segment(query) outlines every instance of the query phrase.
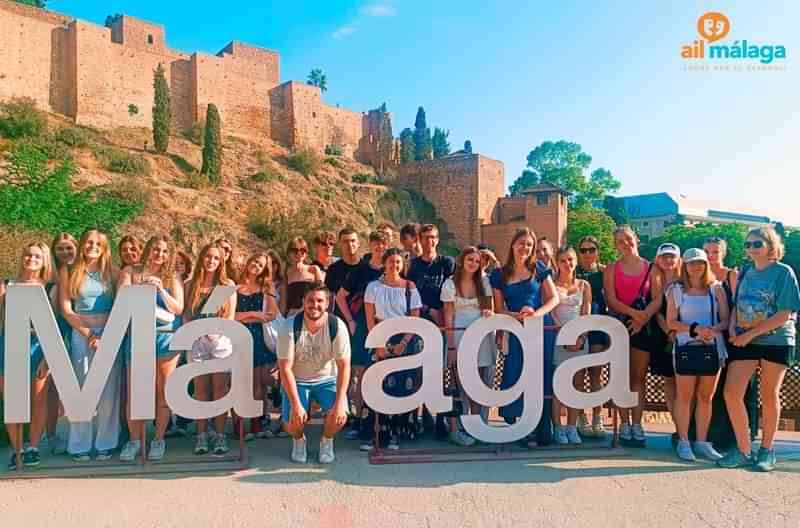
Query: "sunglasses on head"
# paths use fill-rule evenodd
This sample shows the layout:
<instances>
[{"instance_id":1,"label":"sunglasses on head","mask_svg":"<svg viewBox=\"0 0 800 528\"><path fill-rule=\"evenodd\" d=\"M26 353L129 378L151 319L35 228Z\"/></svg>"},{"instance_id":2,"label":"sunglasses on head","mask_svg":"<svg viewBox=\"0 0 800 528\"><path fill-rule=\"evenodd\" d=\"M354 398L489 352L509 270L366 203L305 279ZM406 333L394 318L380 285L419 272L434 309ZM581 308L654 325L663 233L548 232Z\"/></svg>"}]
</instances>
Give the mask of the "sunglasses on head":
<instances>
[{"instance_id":1,"label":"sunglasses on head","mask_svg":"<svg viewBox=\"0 0 800 528\"><path fill-rule=\"evenodd\" d=\"M712 244L716 244L720 243L723 239L719 237L709 237L705 239L705 243Z\"/></svg>"},{"instance_id":2,"label":"sunglasses on head","mask_svg":"<svg viewBox=\"0 0 800 528\"><path fill-rule=\"evenodd\" d=\"M747 250L748 249L752 248L757 249L763 248L765 246L765 242L762 240L756 240L754 241L746 241L744 242L744 246Z\"/></svg>"},{"instance_id":3,"label":"sunglasses on head","mask_svg":"<svg viewBox=\"0 0 800 528\"><path fill-rule=\"evenodd\" d=\"M592 254L597 252L597 248L595 247L583 247L578 250L582 254Z\"/></svg>"}]
</instances>

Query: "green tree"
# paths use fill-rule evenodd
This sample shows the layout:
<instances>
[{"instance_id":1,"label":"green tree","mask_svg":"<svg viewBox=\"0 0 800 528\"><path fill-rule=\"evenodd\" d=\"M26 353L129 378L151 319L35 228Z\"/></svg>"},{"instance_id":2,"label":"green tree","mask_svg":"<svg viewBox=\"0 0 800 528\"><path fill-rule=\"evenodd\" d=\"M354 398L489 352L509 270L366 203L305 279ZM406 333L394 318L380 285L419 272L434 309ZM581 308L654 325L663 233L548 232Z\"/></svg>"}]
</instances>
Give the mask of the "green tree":
<instances>
[{"instance_id":1,"label":"green tree","mask_svg":"<svg viewBox=\"0 0 800 528\"><path fill-rule=\"evenodd\" d=\"M592 160L591 156L583 151L579 144L560 140L556 142L545 141L527 155L527 167L510 188L511 196L518 196L526 189L541 183L549 183L557 185L571 192L570 207L577 208L603 198L606 193L619 191L621 183L613 177L610 171L600 168L593 171L588 179L586 175Z\"/></svg>"},{"instance_id":2,"label":"green tree","mask_svg":"<svg viewBox=\"0 0 800 528\"><path fill-rule=\"evenodd\" d=\"M419 161L431 159L432 153L432 141L431 132L426 123L426 116L424 108L420 106L416 115L414 133L414 144L415 148L414 155L414 159Z\"/></svg>"},{"instance_id":3,"label":"green tree","mask_svg":"<svg viewBox=\"0 0 800 528\"><path fill-rule=\"evenodd\" d=\"M380 169L380 173L383 174L385 170L385 165L392 159L394 147L394 141L391 118L386 109L385 102L382 106L381 130L379 140L379 145L380 161L381 165Z\"/></svg>"},{"instance_id":4,"label":"green tree","mask_svg":"<svg viewBox=\"0 0 800 528\"><path fill-rule=\"evenodd\" d=\"M322 92L327 92L327 78L321 69L315 68L312 69L307 78L307 84L318 87Z\"/></svg>"},{"instance_id":5,"label":"green tree","mask_svg":"<svg viewBox=\"0 0 800 528\"><path fill-rule=\"evenodd\" d=\"M401 146L400 158L402 163L406 163L415 160L415 150L416 150L413 131L409 128L404 128L401 132L400 136Z\"/></svg>"},{"instance_id":6,"label":"green tree","mask_svg":"<svg viewBox=\"0 0 800 528\"><path fill-rule=\"evenodd\" d=\"M154 73L154 103L152 112L153 118L153 134L154 144L157 152L162 153L166 153L169 145L169 137L171 122L171 115L169 87L166 80L165 71L162 64L159 64Z\"/></svg>"},{"instance_id":7,"label":"green tree","mask_svg":"<svg viewBox=\"0 0 800 528\"><path fill-rule=\"evenodd\" d=\"M432 150L434 159L438 159L450 154L450 146L448 139L450 131L445 131L439 127L435 127L432 139Z\"/></svg>"},{"instance_id":8,"label":"green tree","mask_svg":"<svg viewBox=\"0 0 800 528\"><path fill-rule=\"evenodd\" d=\"M472 154L473 153L473 149L472 145L471 140L466 140L464 144L463 151L468 154Z\"/></svg>"},{"instance_id":9,"label":"green tree","mask_svg":"<svg viewBox=\"0 0 800 528\"><path fill-rule=\"evenodd\" d=\"M46 8L46 1L48 0L15 0L19 3L30 6L40 8Z\"/></svg>"},{"instance_id":10,"label":"green tree","mask_svg":"<svg viewBox=\"0 0 800 528\"><path fill-rule=\"evenodd\" d=\"M28 97L16 97L4 102L0 102L0 137L4 137L12 139L18 139L28 137L36 137L41 135L47 130L47 118L45 113L37 109L35 100Z\"/></svg>"},{"instance_id":11,"label":"green tree","mask_svg":"<svg viewBox=\"0 0 800 528\"><path fill-rule=\"evenodd\" d=\"M785 255L782 261L794 269L796 275L800 276L800 231L789 231L784 235Z\"/></svg>"},{"instance_id":12,"label":"green tree","mask_svg":"<svg viewBox=\"0 0 800 528\"><path fill-rule=\"evenodd\" d=\"M732 224L716 225L708 223L704 223L693 226L683 225L673 225L667 228L662 235L641 242L640 252L645 258L653 259L659 245L668 242L676 244L680 247L681 251L691 248L702 248L706 238L717 237L726 240L728 251L724 262L728 266L740 266L745 259L744 242L748 228L742 224Z\"/></svg>"},{"instance_id":13,"label":"green tree","mask_svg":"<svg viewBox=\"0 0 800 528\"><path fill-rule=\"evenodd\" d=\"M570 210L568 214L568 224L566 237L568 245L577 249L581 238L588 235L593 235L599 240L600 260L605 263L611 262L616 254L613 237L613 231L615 227L615 222L604 210L584 205L578 208Z\"/></svg>"},{"instance_id":14,"label":"green tree","mask_svg":"<svg viewBox=\"0 0 800 528\"><path fill-rule=\"evenodd\" d=\"M220 117L217 108L213 103L208 105L206 120L204 143L202 154L202 162L201 174L205 175L212 184L217 185L221 182L222 161L221 128Z\"/></svg>"}]
</instances>

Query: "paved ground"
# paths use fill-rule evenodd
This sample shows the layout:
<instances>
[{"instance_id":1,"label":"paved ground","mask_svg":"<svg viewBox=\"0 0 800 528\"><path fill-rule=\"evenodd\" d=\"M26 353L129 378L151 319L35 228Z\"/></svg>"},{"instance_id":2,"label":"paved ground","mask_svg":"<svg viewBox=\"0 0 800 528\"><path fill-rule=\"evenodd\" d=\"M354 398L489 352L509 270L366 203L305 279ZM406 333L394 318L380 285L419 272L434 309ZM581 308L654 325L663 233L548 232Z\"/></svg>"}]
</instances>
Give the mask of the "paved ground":
<instances>
[{"instance_id":1,"label":"paved ground","mask_svg":"<svg viewBox=\"0 0 800 528\"><path fill-rule=\"evenodd\" d=\"M294 526L332 528L362 527L493 526L619 527L702 526L735 527L797 527L800 523L800 434L781 433L779 469L770 475L741 470L720 470L708 464L683 464L669 451L667 435L652 435L650 443L657 448L632 451L629 457L585 460L528 460L372 466L351 442L337 441L337 462L332 466L291 464L288 459L288 439L259 440L251 444L252 461L250 470L190 475L185 474L13 481L0 480L0 526L49 526L90 528L96 526L244 526L273 527ZM313 431L312 446L319 432Z\"/></svg>"}]
</instances>

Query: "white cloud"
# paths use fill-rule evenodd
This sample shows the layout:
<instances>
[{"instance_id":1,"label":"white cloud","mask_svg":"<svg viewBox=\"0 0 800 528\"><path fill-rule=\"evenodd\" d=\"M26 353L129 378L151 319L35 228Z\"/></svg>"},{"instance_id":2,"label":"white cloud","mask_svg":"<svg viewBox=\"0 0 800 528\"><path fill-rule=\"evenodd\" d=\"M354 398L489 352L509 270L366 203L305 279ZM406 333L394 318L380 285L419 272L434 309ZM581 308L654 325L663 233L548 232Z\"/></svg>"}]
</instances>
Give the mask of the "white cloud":
<instances>
[{"instance_id":1,"label":"white cloud","mask_svg":"<svg viewBox=\"0 0 800 528\"><path fill-rule=\"evenodd\" d=\"M394 6L382 4L372 4L364 6L360 9L360 14L373 17L392 17L397 15L397 10Z\"/></svg>"},{"instance_id":2,"label":"white cloud","mask_svg":"<svg viewBox=\"0 0 800 528\"><path fill-rule=\"evenodd\" d=\"M341 39L346 37L354 33L358 29L352 26L344 26L337 29L331 36L335 39Z\"/></svg>"}]
</instances>

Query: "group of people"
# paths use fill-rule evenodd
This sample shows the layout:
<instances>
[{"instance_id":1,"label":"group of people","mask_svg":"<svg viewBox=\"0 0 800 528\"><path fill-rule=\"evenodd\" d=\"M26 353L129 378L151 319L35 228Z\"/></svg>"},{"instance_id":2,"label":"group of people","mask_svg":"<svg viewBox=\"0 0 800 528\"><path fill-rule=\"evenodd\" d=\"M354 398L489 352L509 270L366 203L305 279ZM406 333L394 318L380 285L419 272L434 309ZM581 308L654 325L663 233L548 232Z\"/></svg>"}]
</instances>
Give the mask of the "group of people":
<instances>
[{"instance_id":1,"label":"group of people","mask_svg":"<svg viewBox=\"0 0 800 528\"><path fill-rule=\"evenodd\" d=\"M118 244L119 265L115 265L107 236L98 230L88 230L78 239L60 233L50 246L36 241L23 248L18 273L0 285L1 310L7 285L43 285L47 291L79 382L83 383L100 343L117 292L126 285L149 284L156 288L156 427L146 455L152 460L164 458L169 431L186 430L189 420L172 416L164 394L165 381L181 362L202 362L236 353L226 335L204 335L184 354L169 349L171 337L180 324L212 315L242 322L253 336L254 397L265 402L265 415L241 426L246 438L291 436L291 460L304 463L309 458L304 428L312 416L325 416L318 456L321 463L334 462L333 437L349 425L345 438L361 441L361 449L395 449L429 431L462 447L477 442L459 425L460 414L489 414L460 390L455 367L459 342L467 326L482 317L505 313L521 322L530 317L544 318L544 381L553 406L524 444L580 444L584 438L606 435L601 409L570 409L552 396L553 369L569 358L603 351L610 345L606 333L590 331L571 346L554 346L560 327L586 314L608 314L624 322L630 333L630 388L640 396L637 407L622 410L621 441L642 446L647 438L642 425L646 373L663 376L667 405L675 420L677 456L690 462L701 456L727 468L750 465L767 472L775 467L774 439L780 414L779 391L787 368L794 361L796 312L800 311L800 294L793 270L781 262L784 245L770 226L751 230L745 241L748 263L738 270L725 267L726 241L712 237L700 248L679 249L676 244L662 244L653 263L641 257L636 232L621 226L612 233L619 259L604 266L600 261L600 244L594 236L583 237L576 247L557 247L525 227L514 234L504 263L488 247L465 247L455 259L438 253L439 233L436 225L405 225L396 233L395 227L385 222L368 235L369 252L363 255L356 231L322 232L312 240L313 259L304 238L290 240L284 258L275 250L244 255L225 238L203 246L195 259L165 236L153 236L145 244L127 235ZM121 460L133 461L145 447L144 425L127 419L129 342L124 343L100 398L95 422L70 423L66 445L55 435L60 401L35 334L31 334L32 417L27 446L18 445L22 424L6 424L14 449L23 449L22 463L33 467L40 462L39 446L43 436L57 452L66 450L75 461L108 460L117 449ZM387 358L419 353L421 341L415 334L394 335L383 348L367 349L366 336L380 321L405 316L425 318L441 328L446 352L445 385L458 403L453 412L433 415L424 408L399 416L382 416L365 406L360 390L365 368ZM485 337L478 354L478 368L487 386L513 387L522 372L522 346L515 336L500 332ZM194 453L224 455L228 450L225 413L210 420L195 420ZM753 454L746 397L752 376L760 366L763 430L760 450ZM229 388L229 374L222 372L195 377L192 390L194 399L208 401L222 398ZM415 368L387 376L383 390L400 397L419 389L421 374ZM736 439L723 457L708 434L713 413L724 414ZM214 315L203 309L214 287L235 284L235 292ZM587 376L592 391L602 388L602 366L576 375L575 386L582 390ZM522 398L498 409L500 418L511 425L522 415ZM0 390L3 384L2 325L5 317L0 317ZM722 392L725 406L714 409L714 394ZM240 418L232 414L234 435L240 431ZM281 420L271 421L269 409L276 408ZM722 372L725 389L716 391ZM8 467L16 468L17 458L12 455Z\"/></svg>"}]
</instances>

